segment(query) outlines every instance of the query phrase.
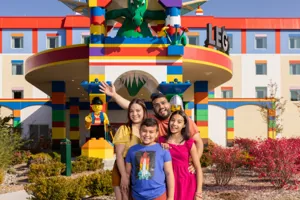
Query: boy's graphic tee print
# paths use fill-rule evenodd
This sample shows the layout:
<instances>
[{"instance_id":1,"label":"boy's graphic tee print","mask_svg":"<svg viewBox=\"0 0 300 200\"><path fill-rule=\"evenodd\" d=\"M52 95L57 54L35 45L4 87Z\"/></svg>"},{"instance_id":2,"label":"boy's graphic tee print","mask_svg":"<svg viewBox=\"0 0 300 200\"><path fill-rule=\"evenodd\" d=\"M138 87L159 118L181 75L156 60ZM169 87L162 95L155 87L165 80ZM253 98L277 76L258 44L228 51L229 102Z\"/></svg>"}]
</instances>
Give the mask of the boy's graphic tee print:
<instances>
[{"instance_id":1,"label":"boy's graphic tee print","mask_svg":"<svg viewBox=\"0 0 300 200\"><path fill-rule=\"evenodd\" d=\"M149 146L145 146L138 144L131 147L128 152L126 158L126 162L131 164L132 167L131 172L131 181L132 195L135 200L151 200L156 198L162 195L166 190L166 181L164 169L164 163L171 161L171 156L169 151L162 149L161 144L156 144Z\"/></svg>"},{"instance_id":2,"label":"boy's graphic tee print","mask_svg":"<svg viewBox=\"0 0 300 200\"><path fill-rule=\"evenodd\" d=\"M154 174L155 164L155 151L146 151L144 152L136 152L135 156L136 162L136 178L140 180L148 180L152 178Z\"/></svg>"}]
</instances>

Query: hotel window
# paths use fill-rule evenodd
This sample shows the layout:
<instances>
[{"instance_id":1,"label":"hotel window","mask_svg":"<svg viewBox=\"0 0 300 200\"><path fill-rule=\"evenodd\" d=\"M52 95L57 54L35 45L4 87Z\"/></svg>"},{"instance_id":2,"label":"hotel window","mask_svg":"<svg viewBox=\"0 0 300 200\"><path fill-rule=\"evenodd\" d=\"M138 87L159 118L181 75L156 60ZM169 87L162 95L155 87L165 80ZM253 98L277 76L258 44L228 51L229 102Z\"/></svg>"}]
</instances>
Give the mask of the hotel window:
<instances>
[{"instance_id":1,"label":"hotel window","mask_svg":"<svg viewBox=\"0 0 300 200\"><path fill-rule=\"evenodd\" d=\"M232 87L221 87L222 97L223 98L233 98L233 91Z\"/></svg>"},{"instance_id":2,"label":"hotel window","mask_svg":"<svg viewBox=\"0 0 300 200\"><path fill-rule=\"evenodd\" d=\"M292 49L300 49L300 35L294 35L296 36L290 35L289 38L289 48Z\"/></svg>"},{"instance_id":3,"label":"hotel window","mask_svg":"<svg viewBox=\"0 0 300 200\"><path fill-rule=\"evenodd\" d=\"M230 50L231 49L233 48L233 38L232 34L228 34L228 38Z\"/></svg>"},{"instance_id":4,"label":"hotel window","mask_svg":"<svg viewBox=\"0 0 300 200\"><path fill-rule=\"evenodd\" d=\"M88 44L89 42L90 36L88 35L82 35L81 39L81 43L84 44Z\"/></svg>"},{"instance_id":5,"label":"hotel window","mask_svg":"<svg viewBox=\"0 0 300 200\"><path fill-rule=\"evenodd\" d=\"M12 75L23 75L24 71L23 61L12 61Z\"/></svg>"},{"instance_id":6,"label":"hotel window","mask_svg":"<svg viewBox=\"0 0 300 200\"><path fill-rule=\"evenodd\" d=\"M267 49L267 36L255 36L255 48L258 49Z\"/></svg>"},{"instance_id":7,"label":"hotel window","mask_svg":"<svg viewBox=\"0 0 300 200\"><path fill-rule=\"evenodd\" d=\"M265 63L256 63L256 75L267 75L267 64Z\"/></svg>"},{"instance_id":8,"label":"hotel window","mask_svg":"<svg viewBox=\"0 0 300 200\"><path fill-rule=\"evenodd\" d=\"M48 49L57 48L58 46L58 36L51 36L49 37L48 35L47 40L47 47Z\"/></svg>"},{"instance_id":9,"label":"hotel window","mask_svg":"<svg viewBox=\"0 0 300 200\"><path fill-rule=\"evenodd\" d=\"M300 63L298 64L290 64L290 75L300 75Z\"/></svg>"},{"instance_id":10,"label":"hotel window","mask_svg":"<svg viewBox=\"0 0 300 200\"><path fill-rule=\"evenodd\" d=\"M188 44L195 45L199 45L199 36L188 36Z\"/></svg>"},{"instance_id":11,"label":"hotel window","mask_svg":"<svg viewBox=\"0 0 300 200\"><path fill-rule=\"evenodd\" d=\"M291 101L300 101L300 89L291 89L290 92L291 97Z\"/></svg>"},{"instance_id":12,"label":"hotel window","mask_svg":"<svg viewBox=\"0 0 300 200\"><path fill-rule=\"evenodd\" d=\"M22 49L24 46L24 41L23 36L12 36L11 45L13 49Z\"/></svg>"},{"instance_id":13,"label":"hotel window","mask_svg":"<svg viewBox=\"0 0 300 200\"><path fill-rule=\"evenodd\" d=\"M267 96L267 87L257 87L255 88L256 92L256 98L266 98Z\"/></svg>"},{"instance_id":14,"label":"hotel window","mask_svg":"<svg viewBox=\"0 0 300 200\"><path fill-rule=\"evenodd\" d=\"M22 99L23 97L23 92L24 94L23 90L13 90L12 92L14 100L15 99Z\"/></svg>"}]
</instances>

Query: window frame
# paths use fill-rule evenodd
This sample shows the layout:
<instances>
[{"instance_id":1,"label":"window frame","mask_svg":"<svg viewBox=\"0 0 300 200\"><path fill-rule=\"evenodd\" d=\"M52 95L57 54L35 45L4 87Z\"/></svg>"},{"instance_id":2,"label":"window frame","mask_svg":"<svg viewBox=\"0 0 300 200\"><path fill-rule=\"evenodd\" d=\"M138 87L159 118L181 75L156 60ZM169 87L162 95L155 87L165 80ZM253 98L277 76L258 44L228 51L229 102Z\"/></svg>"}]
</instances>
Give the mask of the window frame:
<instances>
[{"instance_id":1,"label":"window frame","mask_svg":"<svg viewBox=\"0 0 300 200\"><path fill-rule=\"evenodd\" d=\"M290 75L300 75L300 63L293 63L295 64L290 63L290 68L289 72L290 70ZM297 67L296 68L295 72L296 70L296 73L295 74L291 72L293 72L293 66Z\"/></svg>"},{"instance_id":2,"label":"window frame","mask_svg":"<svg viewBox=\"0 0 300 200\"><path fill-rule=\"evenodd\" d=\"M188 44L191 45L199 46L199 36L193 35L187 35L188 39ZM196 40L196 44L190 44L190 38L195 38Z\"/></svg>"},{"instance_id":3,"label":"window frame","mask_svg":"<svg viewBox=\"0 0 300 200\"><path fill-rule=\"evenodd\" d=\"M12 69L12 75L15 75L13 76L18 75L24 75L24 63L12 63L11 65ZM22 72L21 74L17 74L17 68L16 70L16 74L13 73L14 72L13 68L14 66L17 67L17 66L21 66Z\"/></svg>"},{"instance_id":4,"label":"window frame","mask_svg":"<svg viewBox=\"0 0 300 200\"><path fill-rule=\"evenodd\" d=\"M23 99L24 97L24 90L12 90L12 98L15 99ZM21 92L21 98L15 98L15 96L14 96L16 92Z\"/></svg>"},{"instance_id":5,"label":"window frame","mask_svg":"<svg viewBox=\"0 0 300 200\"><path fill-rule=\"evenodd\" d=\"M255 41L253 42L255 42L254 46L255 44L255 49L262 50L266 50L268 45L267 44L267 36L255 36ZM257 39L265 39L265 43L266 47L258 48L257 45Z\"/></svg>"},{"instance_id":6,"label":"window frame","mask_svg":"<svg viewBox=\"0 0 300 200\"><path fill-rule=\"evenodd\" d=\"M268 70L267 69L267 63L255 63L255 75L267 75ZM262 68L263 73L262 74L258 74L258 70L257 70L259 65L263 66L263 70Z\"/></svg>"},{"instance_id":7,"label":"window frame","mask_svg":"<svg viewBox=\"0 0 300 200\"><path fill-rule=\"evenodd\" d=\"M24 49L24 36L11 36L11 48L14 49ZM21 47L20 48L16 48L15 45L15 39L16 39L19 38L20 40L20 45Z\"/></svg>"},{"instance_id":8,"label":"window frame","mask_svg":"<svg viewBox=\"0 0 300 200\"><path fill-rule=\"evenodd\" d=\"M59 36L47 36L46 47L48 49L52 49L60 47L59 46ZM56 47L50 48L50 39L52 39L55 38L56 40Z\"/></svg>"},{"instance_id":9,"label":"window frame","mask_svg":"<svg viewBox=\"0 0 300 200\"><path fill-rule=\"evenodd\" d=\"M290 101L300 101L300 89L290 89ZM293 92L297 92L297 96L296 99L293 99L292 91Z\"/></svg>"},{"instance_id":10,"label":"window frame","mask_svg":"<svg viewBox=\"0 0 300 200\"><path fill-rule=\"evenodd\" d=\"M263 87L259 86L260 87L255 87L255 94L256 98L267 98L268 94L268 90L267 87ZM257 93L260 89L263 89L264 93L265 91L265 96L263 97L258 97Z\"/></svg>"},{"instance_id":11,"label":"window frame","mask_svg":"<svg viewBox=\"0 0 300 200\"><path fill-rule=\"evenodd\" d=\"M222 98L233 98L233 90L231 89L232 90L227 89L223 89L222 91L221 89ZM224 96L224 94L229 94L230 97L227 97L227 95Z\"/></svg>"},{"instance_id":12,"label":"window frame","mask_svg":"<svg viewBox=\"0 0 300 200\"><path fill-rule=\"evenodd\" d=\"M232 49L233 49L233 35L231 34L226 35L228 36L229 48ZM231 42L230 40L231 37Z\"/></svg>"},{"instance_id":13,"label":"window frame","mask_svg":"<svg viewBox=\"0 0 300 200\"><path fill-rule=\"evenodd\" d=\"M293 48L291 48L291 39L294 39L294 43L296 38L297 39L300 41L300 36L289 36L289 49L292 50L296 50L300 49L300 45L297 49L297 47ZM297 44L296 42L295 44Z\"/></svg>"},{"instance_id":14,"label":"window frame","mask_svg":"<svg viewBox=\"0 0 300 200\"><path fill-rule=\"evenodd\" d=\"M85 44L85 40L91 36L89 35L81 35L81 44Z\"/></svg>"}]
</instances>

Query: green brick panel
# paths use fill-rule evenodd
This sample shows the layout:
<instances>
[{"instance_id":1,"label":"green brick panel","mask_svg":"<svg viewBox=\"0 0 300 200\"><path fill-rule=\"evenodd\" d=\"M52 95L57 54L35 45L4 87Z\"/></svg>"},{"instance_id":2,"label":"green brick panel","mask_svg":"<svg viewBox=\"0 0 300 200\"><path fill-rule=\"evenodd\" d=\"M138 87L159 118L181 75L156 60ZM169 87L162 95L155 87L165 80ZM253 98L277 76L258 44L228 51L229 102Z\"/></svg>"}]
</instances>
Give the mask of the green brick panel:
<instances>
[{"instance_id":1,"label":"green brick panel","mask_svg":"<svg viewBox=\"0 0 300 200\"><path fill-rule=\"evenodd\" d=\"M14 120L13 123L13 127L15 127L15 128L19 126L20 126L20 121L18 120Z\"/></svg>"},{"instance_id":2,"label":"green brick panel","mask_svg":"<svg viewBox=\"0 0 300 200\"><path fill-rule=\"evenodd\" d=\"M210 94L209 93L208 98L214 98L214 94Z\"/></svg>"},{"instance_id":3,"label":"green brick panel","mask_svg":"<svg viewBox=\"0 0 300 200\"><path fill-rule=\"evenodd\" d=\"M275 128L276 125L275 120L270 120L268 124L268 128Z\"/></svg>"},{"instance_id":4,"label":"green brick panel","mask_svg":"<svg viewBox=\"0 0 300 200\"><path fill-rule=\"evenodd\" d=\"M208 116L195 116L195 121L208 121Z\"/></svg>"},{"instance_id":5,"label":"green brick panel","mask_svg":"<svg viewBox=\"0 0 300 200\"><path fill-rule=\"evenodd\" d=\"M65 110L52 110L52 121L55 122L65 122L66 118L65 120Z\"/></svg>"},{"instance_id":6,"label":"green brick panel","mask_svg":"<svg viewBox=\"0 0 300 200\"><path fill-rule=\"evenodd\" d=\"M195 114L196 113L195 115L198 116L207 116L208 114L208 110L202 110L198 109L200 110L196 110Z\"/></svg>"},{"instance_id":7,"label":"green brick panel","mask_svg":"<svg viewBox=\"0 0 300 200\"><path fill-rule=\"evenodd\" d=\"M71 118L70 121L70 127L79 127L79 118Z\"/></svg>"},{"instance_id":8,"label":"green brick panel","mask_svg":"<svg viewBox=\"0 0 300 200\"><path fill-rule=\"evenodd\" d=\"M234 121L232 120L227 120L227 128L234 128Z\"/></svg>"}]
</instances>

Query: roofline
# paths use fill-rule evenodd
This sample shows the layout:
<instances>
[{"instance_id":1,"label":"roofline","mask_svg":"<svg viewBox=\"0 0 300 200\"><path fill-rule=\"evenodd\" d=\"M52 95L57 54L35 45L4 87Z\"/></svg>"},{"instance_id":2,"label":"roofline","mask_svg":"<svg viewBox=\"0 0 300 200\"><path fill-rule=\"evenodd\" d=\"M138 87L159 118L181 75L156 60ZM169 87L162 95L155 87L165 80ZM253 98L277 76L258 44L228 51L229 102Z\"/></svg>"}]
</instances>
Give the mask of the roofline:
<instances>
[{"instance_id":1,"label":"roofline","mask_svg":"<svg viewBox=\"0 0 300 200\"><path fill-rule=\"evenodd\" d=\"M235 29L239 30L243 29L262 30L266 29L273 30L295 30L300 29L300 18L283 18L275 17L277 18L247 17L244 18L240 17L225 17L203 16L182 16L182 25L189 28L205 28L207 23L210 23L214 26L225 26L226 30ZM0 29L48 29L71 28L89 28L90 24L90 21L88 17L77 15L70 15L66 16L27 16L23 17L13 16L6 16L0 17ZM120 28L120 23L115 26Z\"/></svg>"}]
</instances>

